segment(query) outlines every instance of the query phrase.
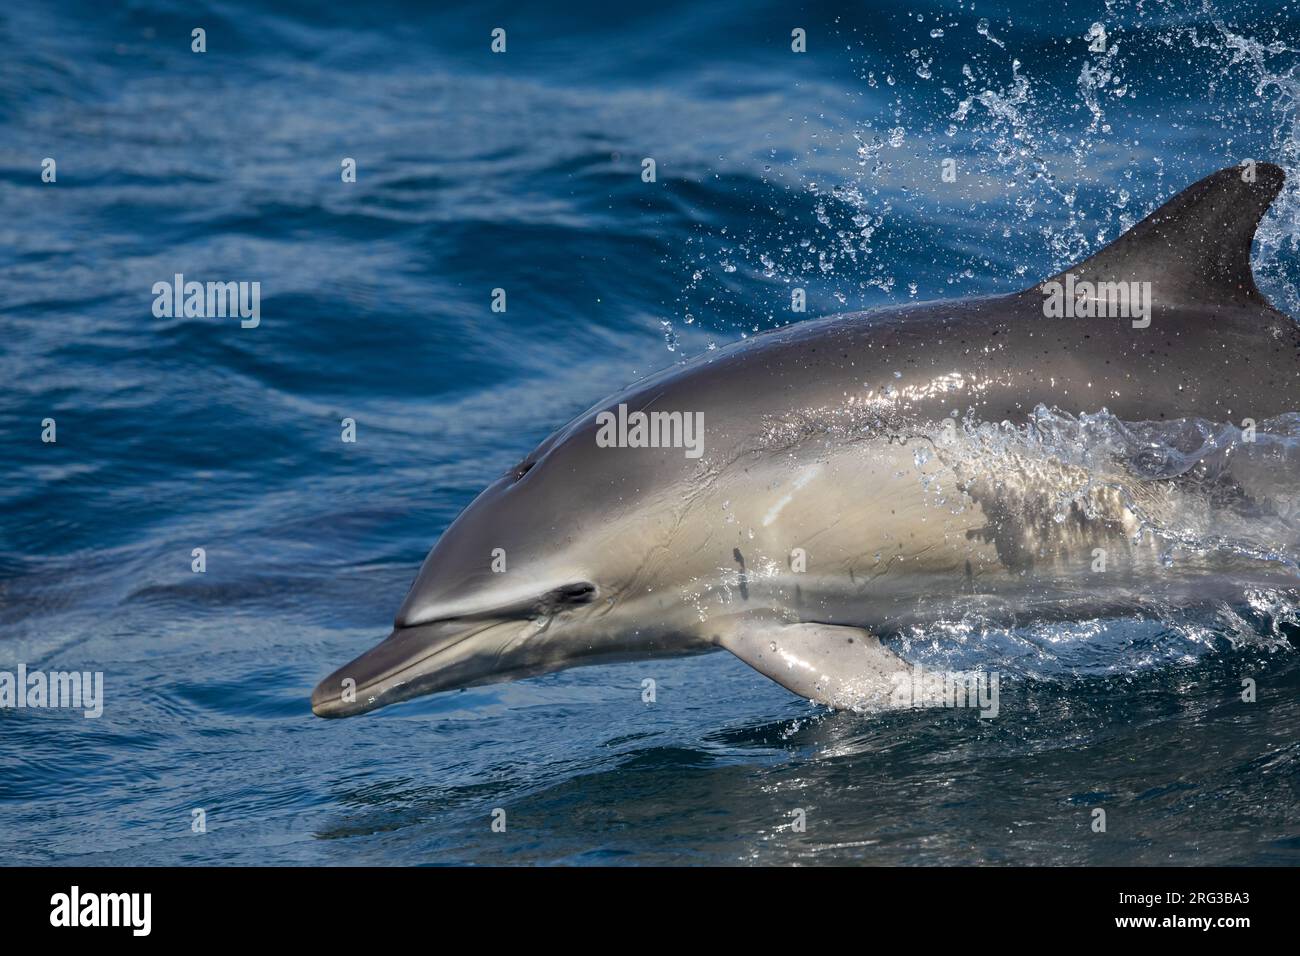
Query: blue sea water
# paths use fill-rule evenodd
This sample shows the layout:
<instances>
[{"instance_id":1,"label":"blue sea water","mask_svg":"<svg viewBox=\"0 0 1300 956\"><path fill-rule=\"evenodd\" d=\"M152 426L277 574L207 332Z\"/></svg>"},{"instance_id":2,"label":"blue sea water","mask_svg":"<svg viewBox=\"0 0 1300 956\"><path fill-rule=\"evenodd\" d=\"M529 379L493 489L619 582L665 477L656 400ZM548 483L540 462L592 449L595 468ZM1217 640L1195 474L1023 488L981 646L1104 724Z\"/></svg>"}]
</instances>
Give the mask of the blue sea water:
<instances>
[{"instance_id":1,"label":"blue sea water","mask_svg":"<svg viewBox=\"0 0 1300 956\"><path fill-rule=\"evenodd\" d=\"M55 2L5 5L0 22L0 668L103 671L106 704L99 720L60 710L0 710L0 858L9 864L880 863L1300 863L1300 665L1290 644L1240 618L1152 627L1096 622L1017 635L916 634L912 651L977 663L1002 655L1004 718L941 708L870 716L826 712L801 701L727 654L584 669L426 698L346 722L314 719L307 700L315 681L384 636L426 550L476 492L569 417L637 377L787 320L790 286L809 289L809 315L1021 288L1098 248L1173 193L1215 169L1251 158L1281 163L1292 175L1254 250L1261 283L1280 307L1300 316L1299 7L1285 3L1033 2L536 4ZM173 277L260 281L262 322L154 317L152 286ZM489 51L492 28L507 30L507 53ZM508 289L507 312L490 311L492 289ZM792 29L807 30L807 53L790 51ZM1241 702L1244 677L1258 681L1258 702ZM341 182L342 158L356 159L357 182ZM340 441L341 419L355 419L358 441ZM40 441L44 418L57 421L57 444ZM43 158L57 160L57 182L41 182ZM206 29L206 53L191 52L193 28ZM656 159L657 182L641 181L643 158ZM206 573L190 571L195 547L206 549ZM656 703L641 701L645 677L658 682Z\"/></svg>"}]
</instances>

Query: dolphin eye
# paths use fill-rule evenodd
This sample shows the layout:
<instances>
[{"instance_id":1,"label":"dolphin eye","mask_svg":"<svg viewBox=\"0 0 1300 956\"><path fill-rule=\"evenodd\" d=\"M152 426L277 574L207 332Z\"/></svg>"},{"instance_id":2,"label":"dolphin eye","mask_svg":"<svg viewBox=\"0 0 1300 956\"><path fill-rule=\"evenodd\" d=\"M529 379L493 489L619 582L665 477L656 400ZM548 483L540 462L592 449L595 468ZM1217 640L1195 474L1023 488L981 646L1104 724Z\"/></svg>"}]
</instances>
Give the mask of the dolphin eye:
<instances>
[{"instance_id":1,"label":"dolphin eye","mask_svg":"<svg viewBox=\"0 0 1300 956\"><path fill-rule=\"evenodd\" d=\"M555 611L570 607L576 607L592 603L595 599L597 590L594 584L587 582L577 582L556 588L543 597L540 607L545 611Z\"/></svg>"},{"instance_id":2,"label":"dolphin eye","mask_svg":"<svg viewBox=\"0 0 1300 956\"><path fill-rule=\"evenodd\" d=\"M513 468L509 473L515 482L521 480L536 464L536 460L525 460Z\"/></svg>"},{"instance_id":3,"label":"dolphin eye","mask_svg":"<svg viewBox=\"0 0 1300 956\"><path fill-rule=\"evenodd\" d=\"M594 600L596 589L593 584L586 582L579 582L556 589L555 596L560 603L571 605L576 605L589 603Z\"/></svg>"}]
</instances>

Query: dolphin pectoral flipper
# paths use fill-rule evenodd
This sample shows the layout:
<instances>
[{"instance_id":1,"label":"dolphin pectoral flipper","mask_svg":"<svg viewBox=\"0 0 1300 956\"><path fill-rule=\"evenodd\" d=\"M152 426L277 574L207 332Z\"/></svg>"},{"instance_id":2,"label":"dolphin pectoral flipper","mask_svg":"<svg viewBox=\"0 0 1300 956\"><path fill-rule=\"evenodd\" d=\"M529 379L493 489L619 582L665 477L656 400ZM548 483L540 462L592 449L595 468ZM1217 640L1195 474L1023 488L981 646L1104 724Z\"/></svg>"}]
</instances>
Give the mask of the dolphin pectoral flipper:
<instances>
[{"instance_id":1,"label":"dolphin pectoral flipper","mask_svg":"<svg viewBox=\"0 0 1300 956\"><path fill-rule=\"evenodd\" d=\"M863 710L889 707L895 689L912 674L912 669L905 661L883 646L876 636L861 628L817 623L788 624L772 621L740 621L718 637L718 643L764 675L804 698L836 708Z\"/></svg>"}]
</instances>

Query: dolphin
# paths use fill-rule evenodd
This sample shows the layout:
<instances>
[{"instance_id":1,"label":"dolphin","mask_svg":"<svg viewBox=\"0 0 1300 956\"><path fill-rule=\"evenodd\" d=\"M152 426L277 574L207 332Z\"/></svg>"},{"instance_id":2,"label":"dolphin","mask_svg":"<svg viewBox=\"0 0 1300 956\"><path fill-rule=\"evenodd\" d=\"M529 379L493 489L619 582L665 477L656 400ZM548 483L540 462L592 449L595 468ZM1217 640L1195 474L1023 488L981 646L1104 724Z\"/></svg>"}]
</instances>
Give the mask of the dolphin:
<instances>
[{"instance_id":1,"label":"dolphin","mask_svg":"<svg viewBox=\"0 0 1300 956\"><path fill-rule=\"evenodd\" d=\"M1285 180L1280 167L1262 163L1223 169L1187 188L1097 253L1038 285L1010 295L918 303L810 320L766 332L646 378L573 419L493 482L449 526L425 559L386 639L322 680L311 695L314 714L347 717L426 694L541 674L572 666L727 650L794 693L831 707L872 708L906 664L881 640L910 627L968 614L1020 624L1240 598L1243 587L1296 590L1297 567L1275 555L1189 548L1170 561L1167 544L1142 531L1151 518L1187 505L1177 481L1119 471L1078 495L1090 472L1067 454L1034 456L1013 442L1045 410L1076 418L1104 413L1126 423L1261 421L1300 410L1300 328L1258 291L1249 262L1254 231Z\"/></svg>"}]
</instances>

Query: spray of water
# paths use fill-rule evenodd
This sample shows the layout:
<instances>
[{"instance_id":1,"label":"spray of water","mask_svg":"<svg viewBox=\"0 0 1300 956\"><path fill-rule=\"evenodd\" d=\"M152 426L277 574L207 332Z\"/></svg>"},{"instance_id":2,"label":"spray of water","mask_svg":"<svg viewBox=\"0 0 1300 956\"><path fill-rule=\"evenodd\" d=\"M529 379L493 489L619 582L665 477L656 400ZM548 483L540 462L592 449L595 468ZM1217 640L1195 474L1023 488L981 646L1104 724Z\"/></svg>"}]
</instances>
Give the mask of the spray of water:
<instances>
[{"instance_id":1,"label":"spray of water","mask_svg":"<svg viewBox=\"0 0 1300 956\"><path fill-rule=\"evenodd\" d=\"M1233 25L1245 13L1239 5L1179 0L1108 0L1103 17L1079 25L1078 35L1054 38L1048 57L1033 23L990 22L963 8L950 15L912 14L918 45L886 56L845 27L845 41L863 48L854 65L846 65L842 86L864 91L865 114L817 142L817 156L764 164L756 174L770 191L767 208L750 209L745 221L703 226L689 245L689 273L671 326L690 326L706 315L709 327L744 335L816 314L981 291L1012 291L1094 253L1173 193L1216 168L1250 159L1278 162L1289 173L1286 187L1259 230L1254 260L1261 286L1283 310L1300 316L1300 37L1284 38L1265 19ZM791 313L788 289L808 288L808 313ZM943 183L938 174L945 159L960 164L959 183ZM951 224L956 237L949 246L935 231ZM665 339L676 352L678 339L667 329Z\"/></svg>"}]
</instances>

